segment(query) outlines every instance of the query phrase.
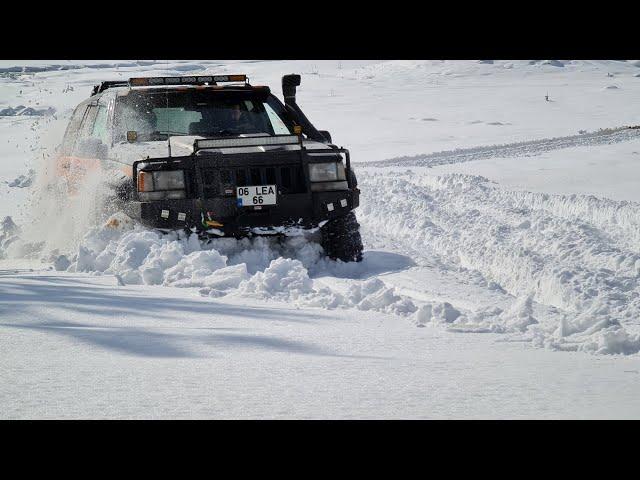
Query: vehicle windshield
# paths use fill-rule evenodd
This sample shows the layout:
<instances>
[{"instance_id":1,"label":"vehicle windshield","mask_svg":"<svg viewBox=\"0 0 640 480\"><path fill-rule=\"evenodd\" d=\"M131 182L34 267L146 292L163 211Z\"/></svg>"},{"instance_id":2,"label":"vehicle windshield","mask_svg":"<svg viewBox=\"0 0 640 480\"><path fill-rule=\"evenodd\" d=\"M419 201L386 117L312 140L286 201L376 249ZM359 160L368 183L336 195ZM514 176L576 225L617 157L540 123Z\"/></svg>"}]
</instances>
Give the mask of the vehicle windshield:
<instances>
[{"instance_id":1,"label":"vehicle windshield","mask_svg":"<svg viewBox=\"0 0 640 480\"><path fill-rule=\"evenodd\" d=\"M257 95L252 92L228 92L207 89L199 90L138 90L117 98L114 123L115 127L115 142L125 142L127 131L137 131L137 141L147 141L164 140L173 135L227 136L234 136L246 134L262 134L275 135L292 133L292 127L282 109L282 105L271 96Z\"/></svg>"}]
</instances>

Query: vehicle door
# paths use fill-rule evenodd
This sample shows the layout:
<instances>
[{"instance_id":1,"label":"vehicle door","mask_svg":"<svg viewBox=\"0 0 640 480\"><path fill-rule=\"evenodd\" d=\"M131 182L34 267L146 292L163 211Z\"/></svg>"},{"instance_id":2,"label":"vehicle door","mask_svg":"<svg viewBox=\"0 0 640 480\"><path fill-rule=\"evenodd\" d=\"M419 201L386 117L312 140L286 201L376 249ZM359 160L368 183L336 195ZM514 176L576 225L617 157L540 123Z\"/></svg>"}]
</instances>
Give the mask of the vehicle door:
<instances>
[{"instance_id":1,"label":"vehicle door","mask_svg":"<svg viewBox=\"0 0 640 480\"><path fill-rule=\"evenodd\" d=\"M69 158L69 184L75 192L88 174L98 172L103 169L104 164L108 162L108 155L110 142L108 125L109 109L109 104L101 101L95 101L89 103L78 131L77 137Z\"/></svg>"}]
</instances>

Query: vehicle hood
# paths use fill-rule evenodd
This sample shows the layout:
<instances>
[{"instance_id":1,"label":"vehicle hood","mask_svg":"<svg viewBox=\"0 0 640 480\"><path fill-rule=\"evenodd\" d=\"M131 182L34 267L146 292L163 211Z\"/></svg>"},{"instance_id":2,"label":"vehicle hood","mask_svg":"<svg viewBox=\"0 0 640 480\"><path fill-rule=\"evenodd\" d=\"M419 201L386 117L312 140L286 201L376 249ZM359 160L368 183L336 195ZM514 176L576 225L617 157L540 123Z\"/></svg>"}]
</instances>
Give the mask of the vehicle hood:
<instances>
[{"instance_id":1,"label":"vehicle hood","mask_svg":"<svg viewBox=\"0 0 640 480\"><path fill-rule=\"evenodd\" d=\"M132 164L136 161L147 159L160 158L166 158L169 152L168 141L146 141L148 142L124 143L115 144L111 151L111 157L115 160L122 163ZM271 151L295 151L300 149L299 145L273 145L271 146L256 146L237 148L226 148L204 149L200 151L219 152L225 154L248 153ZM194 154L194 146L195 140L207 138L202 136L175 136L170 138L171 146L171 155L175 157L188 156ZM311 140L303 140L304 147L310 150L321 149L327 149L327 144Z\"/></svg>"}]
</instances>

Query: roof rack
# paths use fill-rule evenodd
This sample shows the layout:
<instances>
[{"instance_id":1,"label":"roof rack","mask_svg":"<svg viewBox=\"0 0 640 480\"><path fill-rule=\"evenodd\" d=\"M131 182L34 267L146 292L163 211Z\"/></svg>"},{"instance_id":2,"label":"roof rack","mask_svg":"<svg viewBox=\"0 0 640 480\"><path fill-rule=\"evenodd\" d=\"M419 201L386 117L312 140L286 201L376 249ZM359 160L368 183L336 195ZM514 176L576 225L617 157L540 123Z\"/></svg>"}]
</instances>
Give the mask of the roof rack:
<instances>
[{"instance_id":1,"label":"roof rack","mask_svg":"<svg viewBox=\"0 0 640 480\"><path fill-rule=\"evenodd\" d=\"M113 87L127 86L129 85L127 81L103 81L98 85L94 86L91 95L92 96L102 92L107 89Z\"/></svg>"},{"instance_id":2,"label":"roof rack","mask_svg":"<svg viewBox=\"0 0 640 480\"><path fill-rule=\"evenodd\" d=\"M218 83L235 82L243 82L248 85L248 76L244 75L218 75L196 76L157 77L145 77L129 78L129 86L145 86L168 85L217 85Z\"/></svg>"},{"instance_id":3,"label":"roof rack","mask_svg":"<svg viewBox=\"0 0 640 480\"><path fill-rule=\"evenodd\" d=\"M240 75L215 75L193 76L157 77L137 77L131 78L127 81L107 81L103 82L99 85L93 87L92 96L102 92L107 89L113 87L122 87L170 85L217 85L218 83L237 82L243 82L247 85L249 85L248 77L244 74Z\"/></svg>"}]
</instances>

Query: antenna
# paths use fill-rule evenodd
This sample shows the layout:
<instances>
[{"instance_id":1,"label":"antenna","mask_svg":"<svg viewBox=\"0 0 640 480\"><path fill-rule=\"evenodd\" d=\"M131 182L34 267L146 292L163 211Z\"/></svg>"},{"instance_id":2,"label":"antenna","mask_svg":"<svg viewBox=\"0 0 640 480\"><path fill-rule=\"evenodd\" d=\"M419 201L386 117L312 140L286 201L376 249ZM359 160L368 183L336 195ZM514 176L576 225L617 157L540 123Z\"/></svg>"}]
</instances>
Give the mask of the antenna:
<instances>
[{"instance_id":1,"label":"antenna","mask_svg":"<svg viewBox=\"0 0 640 480\"><path fill-rule=\"evenodd\" d=\"M168 158L171 158L172 154L171 153L171 134L170 123L169 100L169 94L168 96L169 90L167 85L165 89L166 103L166 107L167 113L166 111L167 119L167 131L168 153ZM167 73L169 70L169 63L167 59Z\"/></svg>"}]
</instances>

